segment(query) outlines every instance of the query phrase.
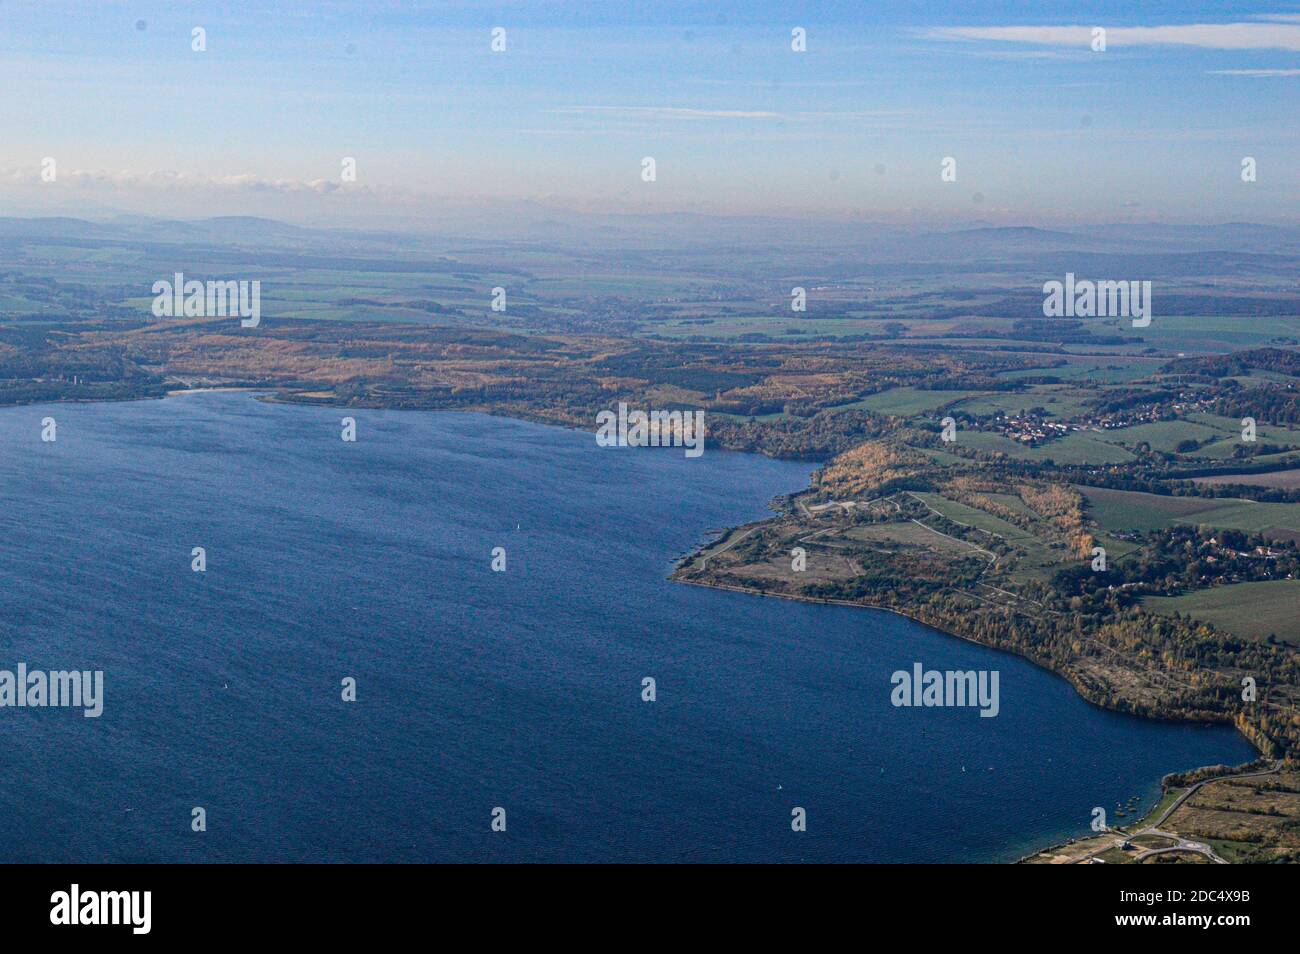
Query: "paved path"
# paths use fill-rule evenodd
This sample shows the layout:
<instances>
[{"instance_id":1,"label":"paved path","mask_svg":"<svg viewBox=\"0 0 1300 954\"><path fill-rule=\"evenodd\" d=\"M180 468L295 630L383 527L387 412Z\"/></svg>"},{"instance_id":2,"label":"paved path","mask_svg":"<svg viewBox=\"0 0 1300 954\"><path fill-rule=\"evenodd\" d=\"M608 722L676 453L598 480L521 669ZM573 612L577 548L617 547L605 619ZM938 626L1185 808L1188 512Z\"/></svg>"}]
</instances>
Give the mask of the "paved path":
<instances>
[{"instance_id":1,"label":"paved path","mask_svg":"<svg viewBox=\"0 0 1300 954\"><path fill-rule=\"evenodd\" d=\"M1172 840L1175 844L1152 849L1142 849L1133 857L1139 861L1153 855L1178 851L1188 851L1203 854L1216 863L1225 864L1230 863L1221 857L1207 844L1187 839L1176 833L1161 830L1160 826L1193 794L1207 784L1272 775L1280 771L1281 762L1274 762L1270 768L1241 774L1208 778L1189 786L1149 825L1128 834L1120 832L1114 841L1085 856L1074 863L1087 863L1099 855L1139 836L1146 835L1160 836Z\"/></svg>"},{"instance_id":2,"label":"paved path","mask_svg":"<svg viewBox=\"0 0 1300 954\"><path fill-rule=\"evenodd\" d=\"M723 546L707 556L701 557L700 571L706 569L708 561L711 557L719 555L732 547L758 528L752 527L743 533L734 536Z\"/></svg>"}]
</instances>

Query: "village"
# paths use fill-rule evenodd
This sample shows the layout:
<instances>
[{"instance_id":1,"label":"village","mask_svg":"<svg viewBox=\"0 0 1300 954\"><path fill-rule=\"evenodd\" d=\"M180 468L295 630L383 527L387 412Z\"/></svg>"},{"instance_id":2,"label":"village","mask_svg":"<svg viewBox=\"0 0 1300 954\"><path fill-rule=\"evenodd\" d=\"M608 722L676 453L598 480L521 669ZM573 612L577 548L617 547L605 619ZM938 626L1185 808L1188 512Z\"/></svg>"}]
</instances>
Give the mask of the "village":
<instances>
[{"instance_id":1,"label":"village","mask_svg":"<svg viewBox=\"0 0 1300 954\"><path fill-rule=\"evenodd\" d=\"M1091 414L1070 421L1054 420L1043 408L1036 408L1010 415L999 411L988 418L988 424L1008 438L1029 446L1037 446L1076 431L1112 431L1148 423L1177 419L1184 414L1208 410L1210 402L1203 398L1183 398L1175 403L1153 403L1134 408L1100 414Z\"/></svg>"}]
</instances>

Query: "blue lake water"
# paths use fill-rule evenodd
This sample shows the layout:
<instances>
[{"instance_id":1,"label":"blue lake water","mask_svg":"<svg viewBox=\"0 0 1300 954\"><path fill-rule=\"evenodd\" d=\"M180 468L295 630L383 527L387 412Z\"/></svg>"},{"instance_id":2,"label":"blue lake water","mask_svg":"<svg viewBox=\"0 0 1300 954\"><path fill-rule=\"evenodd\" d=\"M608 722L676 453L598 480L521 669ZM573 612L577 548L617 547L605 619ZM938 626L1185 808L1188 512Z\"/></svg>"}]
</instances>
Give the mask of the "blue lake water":
<instances>
[{"instance_id":1,"label":"blue lake water","mask_svg":"<svg viewBox=\"0 0 1300 954\"><path fill-rule=\"evenodd\" d=\"M1149 807L1164 773L1210 763L1247 761L1255 752L1230 728L1150 723L1101 711L1082 702L1065 682L1017 658L968 644L891 614L746 596L667 582L674 559L718 528L763 516L770 497L805 487L812 466L716 451L688 461L679 450L597 448L592 435L484 416L293 407L262 403L247 394L209 393L132 403L0 409L0 668L103 669L106 700L99 720L69 709L0 709L0 861L972 861L1005 860L1068 835L1086 833L1091 811L1140 793ZM890 705L890 674L919 662L932 669L998 669L1001 714L981 719L975 709L901 709ZM357 443L340 440L342 415L358 419ZM207 573L190 571L192 547L207 548ZM40 420L56 417L57 442L40 442ZM791 832L792 807L807 809L807 832ZM506 548L507 572L491 572L491 548ZM642 677L657 679L658 701L641 701ZM191 832L192 807L206 808L207 831ZM357 679L357 702L342 701L340 680ZM506 808L507 831L490 831L491 810Z\"/></svg>"}]
</instances>

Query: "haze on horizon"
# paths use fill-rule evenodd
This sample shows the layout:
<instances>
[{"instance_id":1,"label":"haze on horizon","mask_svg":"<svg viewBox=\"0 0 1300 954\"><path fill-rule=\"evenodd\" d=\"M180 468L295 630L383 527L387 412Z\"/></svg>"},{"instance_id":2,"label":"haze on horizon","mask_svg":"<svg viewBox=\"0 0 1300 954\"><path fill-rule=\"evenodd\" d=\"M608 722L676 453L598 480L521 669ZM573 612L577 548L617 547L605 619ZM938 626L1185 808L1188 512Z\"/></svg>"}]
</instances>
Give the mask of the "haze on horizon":
<instances>
[{"instance_id":1,"label":"haze on horizon","mask_svg":"<svg viewBox=\"0 0 1300 954\"><path fill-rule=\"evenodd\" d=\"M0 123L0 213L14 215L269 216L303 224L384 226L496 210L503 214L700 212L713 214L859 218L900 224L1295 221L1300 210L1300 173L1294 160L1300 127L1300 5L1292 3L985 3L976 13L936 2L787 4L770 2L624 4L328 2L301 9L275 4L54 3L0 6ZM1257 160L1258 181L1244 184L1239 171L1246 155ZM1108 30L1104 53L1090 47L1093 26ZM356 182L340 181L343 158L356 159ZM941 161L956 158L957 181L941 181ZM807 52L790 49L795 27L806 30ZM656 159L656 181L641 180L645 156ZM505 29L506 50L491 50L493 27ZM42 160L55 159L56 181L42 181ZM192 50L195 27L204 30L206 50Z\"/></svg>"}]
</instances>

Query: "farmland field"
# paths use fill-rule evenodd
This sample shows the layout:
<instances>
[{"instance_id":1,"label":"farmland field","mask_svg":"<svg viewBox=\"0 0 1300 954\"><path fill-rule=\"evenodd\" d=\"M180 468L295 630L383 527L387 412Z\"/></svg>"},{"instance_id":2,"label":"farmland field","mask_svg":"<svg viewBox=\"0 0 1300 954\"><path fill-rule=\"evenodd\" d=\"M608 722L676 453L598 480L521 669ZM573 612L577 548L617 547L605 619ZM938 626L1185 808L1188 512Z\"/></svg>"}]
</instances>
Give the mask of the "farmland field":
<instances>
[{"instance_id":1,"label":"farmland field","mask_svg":"<svg viewBox=\"0 0 1300 954\"><path fill-rule=\"evenodd\" d=\"M1101 383L1119 383L1139 380L1148 376L1159 368L1159 362L1152 359L1124 359L1100 361L1093 359L1074 359L1060 367L1044 367L1004 372L1000 377L1011 379L1041 377L1054 377L1064 381L1077 381Z\"/></svg>"},{"instance_id":2,"label":"farmland field","mask_svg":"<svg viewBox=\"0 0 1300 954\"><path fill-rule=\"evenodd\" d=\"M1233 484L1279 488L1284 489L1300 489L1300 468L1266 473L1210 476L1193 478L1196 484L1214 485Z\"/></svg>"},{"instance_id":3,"label":"farmland field","mask_svg":"<svg viewBox=\"0 0 1300 954\"><path fill-rule=\"evenodd\" d=\"M1271 503L1233 498L1200 498L1169 496L1090 487L1079 487L1088 503L1089 514L1102 526L1112 531L1135 530L1142 531L1166 528L1175 524L1198 525L1255 532L1260 531L1277 531L1276 539L1288 539L1292 533L1300 532L1300 503Z\"/></svg>"},{"instance_id":4,"label":"farmland field","mask_svg":"<svg viewBox=\"0 0 1300 954\"><path fill-rule=\"evenodd\" d=\"M1068 419L1083 413L1086 401L1096 396L1094 391L1053 386L1038 386L1022 392L1011 392L980 395L962 400L952 410L978 416L987 415L999 412L1009 415L1039 407L1043 408L1053 418Z\"/></svg>"},{"instance_id":5,"label":"farmland field","mask_svg":"<svg viewBox=\"0 0 1300 954\"><path fill-rule=\"evenodd\" d=\"M962 400L980 392L923 390L911 388L896 388L871 395L855 404L865 409L880 414L903 416L910 416L933 410L956 401Z\"/></svg>"},{"instance_id":6,"label":"farmland field","mask_svg":"<svg viewBox=\"0 0 1300 954\"><path fill-rule=\"evenodd\" d=\"M988 452L1001 452L1014 459L1038 462L1051 460L1059 464L1099 464L1122 463L1133 460L1133 455L1123 447L1103 441L1099 435L1089 432L1075 431L1064 437L1036 446L1028 446L1012 440L1000 433L986 431L965 433L958 431L958 441L964 445Z\"/></svg>"},{"instance_id":7,"label":"farmland field","mask_svg":"<svg viewBox=\"0 0 1300 954\"><path fill-rule=\"evenodd\" d=\"M1105 438L1106 442L1132 447L1144 442L1148 444L1152 450L1173 453L1177 445L1184 440L1208 441L1222 439L1225 435L1224 431L1206 424L1189 421L1173 420L1142 424L1109 432Z\"/></svg>"},{"instance_id":8,"label":"farmland field","mask_svg":"<svg viewBox=\"0 0 1300 954\"><path fill-rule=\"evenodd\" d=\"M913 496L950 520L995 536L1018 551L1020 556L1011 575L1013 580L1021 584L1029 579L1045 579L1062 566L1069 556L1064 547L1051 544L1029 532L990 513L933 493L918 493Z\"/></svg>"},{"instance_id":9,"label":"farmland field","mask_svg":"<svg viewBox=\"0 0 1300 954\"><path fill-rule=\"evenodd\" d=\"M948 537L915 523L907 522L855 527L842 534L846 538L858 540L883 547L916 546L943 551L965 552L971 550L970 546L960 541Z\"/></svg>"},{"instance_id":10,"label":"farmland field","mask_svg":"<svg viewBox=\"0 0 1300 954\"><path fill-rule=\"evenodd\" d=\"M1209 623L1226 632L1252 639L1267 639L1272 633L1292 645L1300 645L1300 640L1296 636L1296 621L1300 616L1300 580L1278 580L1272 581L1223 585L1174 597L1146 597L1142 604L1149 610L1166 615L1178 612Z\"/></svg>"},{"instance_id":11,"label":"farmland field","mask_svg":"<svg viewBox=\"0 0 1300 954\"><path fill-rule=\"evenodd\" d=\"M1103 527L1113 531L1134 530L1144 531L1164 528L1178 522L1196 522L1182 519L1221 507L1225 501L1198 498L1178 497L1082 486L1077 488L1083 493L1088 506L1089 515Z\"/></svg>"}]
</instances>

